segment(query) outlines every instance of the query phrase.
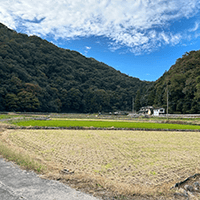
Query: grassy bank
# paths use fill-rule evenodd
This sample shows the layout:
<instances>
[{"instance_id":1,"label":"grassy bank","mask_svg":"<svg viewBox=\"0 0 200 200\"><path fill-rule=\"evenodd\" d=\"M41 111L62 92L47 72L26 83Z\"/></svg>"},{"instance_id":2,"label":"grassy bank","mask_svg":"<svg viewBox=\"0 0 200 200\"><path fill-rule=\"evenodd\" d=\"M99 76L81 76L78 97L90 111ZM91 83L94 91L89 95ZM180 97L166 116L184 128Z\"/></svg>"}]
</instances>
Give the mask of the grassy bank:
<instances>
[{"instance_id":1,"label":"grassy bank","mask_svg":"<svg viewBox=\"0 0 200 200\"><path fill-rule=\"evenodd\" d=\"M16 163L16 164L20 166L24 169L28 170L32 170L40 173L45 171L45 169L46 167L37 161L33 158L32 158L27 154L23 152L17 151L15 150L17 149L12 148L9 146L4 142L0 141L0 155L5 158L9 161L12 161Z\"/></svg>"},{"instance_id":2,"label":"grassy bank","mask_svg":"<svg viewBox=\"0 0 200 200\"><path fill-rule=\"evenodd\" d=\"M0 114L0 120L5 119L9 119L18 118L22 118L26 116L22 115L14 115L4 114Z\"/></svg>"}]
</instances>

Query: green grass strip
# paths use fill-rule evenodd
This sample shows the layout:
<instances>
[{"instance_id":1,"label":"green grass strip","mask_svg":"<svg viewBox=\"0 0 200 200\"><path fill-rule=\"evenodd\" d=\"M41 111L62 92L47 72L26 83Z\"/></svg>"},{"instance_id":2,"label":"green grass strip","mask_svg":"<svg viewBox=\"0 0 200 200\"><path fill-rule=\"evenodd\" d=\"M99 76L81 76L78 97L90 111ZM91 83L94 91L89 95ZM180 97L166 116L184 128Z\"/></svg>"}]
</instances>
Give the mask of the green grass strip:
<instances>
[{"instance_id":1,"label":"green grass strip","mask_svg":"<svg viewBox=\"0 0 200 200\"><path fill-rule=\"evenodd\" d=\"M5 119L16 118L23 117L25 116L19 115L10 115L0 114L0 121L1 119Z\"/></svg>"},{"instance_id":2,"label":"green grass strip","mask_svg":"<svg viewBox=\"0 0 200 200\"><path fill-rule=\"evenodd\" d=\"M194 125L173 124L154 123L142 122L131 122L111 121L90 121L82 120L84 121L78 120L51 120L47 121L43 120L31 120L29 121L23 121L15 123L13 124L20 126L30 126L49 127L91 127L107 128L111 127L120 128L134 128L153 129L190 129L194 130L196 129L200 130L200 126Z\"/></svg>"}]
</instances>

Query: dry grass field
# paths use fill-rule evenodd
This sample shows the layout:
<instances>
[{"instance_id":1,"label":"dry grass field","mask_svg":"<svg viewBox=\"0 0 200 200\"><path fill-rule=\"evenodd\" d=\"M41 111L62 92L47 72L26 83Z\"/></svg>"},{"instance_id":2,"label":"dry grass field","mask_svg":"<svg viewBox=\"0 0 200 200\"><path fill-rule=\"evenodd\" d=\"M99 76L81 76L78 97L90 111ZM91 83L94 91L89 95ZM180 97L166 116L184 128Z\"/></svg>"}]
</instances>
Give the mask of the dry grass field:
<instances>
[{"instance_id":1,"label":"dry grass field","mask_svg":"<svg viewBox=\"0 0 200 200\"><path fill-rule=\"evenodd\" d=\"M65 179L70 180L74 179L90 183L90 190L93 183L95 190L104 188L120 195L127 195L131 194L144 195L158 195L158 193L167 195L171 186L175 183L191 175L200 171L200 132L171 132L129 131L81 130L7 130L0 134L0 140L3 141L12 148L23 153L28 154L33 158L46 165L51 172L46 172L46 176L59 177L58 172L67 169L72 173L66 173Z\"/></svg>"}]
</instances>

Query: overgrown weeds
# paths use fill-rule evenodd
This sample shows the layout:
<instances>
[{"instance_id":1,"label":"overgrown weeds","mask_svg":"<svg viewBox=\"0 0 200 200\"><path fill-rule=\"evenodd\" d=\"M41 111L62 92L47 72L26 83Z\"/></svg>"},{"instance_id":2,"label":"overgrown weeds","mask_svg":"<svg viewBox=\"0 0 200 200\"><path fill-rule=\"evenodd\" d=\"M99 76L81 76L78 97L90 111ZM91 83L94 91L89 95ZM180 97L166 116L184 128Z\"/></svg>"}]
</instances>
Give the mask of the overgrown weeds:
<instances>
[{"instance_id":1,"label":"overgrown weeds","mask_svg":"<svg viewBox=\"0 0 200 200\"><path fill-rule=\"evenodd\" d=\"M1 155L9 161L13 161L18 165L22 167L27 170L32 170L37 172L40 173L44 172L44 171L46 167L38 162L36 161L28 155L25 154L8 147L7 145L0 141L0 155Z\"/></svg>"}]
</instances>

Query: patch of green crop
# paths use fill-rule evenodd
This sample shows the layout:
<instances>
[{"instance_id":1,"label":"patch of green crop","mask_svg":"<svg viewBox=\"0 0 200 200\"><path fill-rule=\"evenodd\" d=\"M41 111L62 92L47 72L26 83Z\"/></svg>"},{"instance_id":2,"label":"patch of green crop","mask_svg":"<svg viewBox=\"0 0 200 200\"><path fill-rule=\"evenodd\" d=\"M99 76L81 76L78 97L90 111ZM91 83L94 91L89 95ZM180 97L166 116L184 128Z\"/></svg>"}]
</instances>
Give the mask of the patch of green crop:
<instances>
[{"instance_id":1,"label":"patch of green crop","mask_svg":"<svg viewBox=\"0 0 200 200\"><path fill-rule=\"evenodd\" d=\"M24 117L21 115L12 115L0 114L0 120L3 119L8 119L15 118Z\"/></svg>"},{"instance_id":2,"label":"patch of green crop","mask_svg":"<svg viewBox=\"0 0 200 200\"><path fill-rule=\"evenodd\" d=\"M0 115L0 119L6 119L10 116L7 115Z\"/></svg>"},{"instance_id":3,"label":"patch of green crop","mask_svg":"<svg viewBox=\"0 0 200 200\"><path fill-rule=\"evenodd\" d=\"M120 128L133 128L152 129L190 129L194 130L196 129L200 130L200 126L195 125L175 124L154 123L142 122L133 122L113 121L92 121L82 120L84 121L78 120L31 120L29 121L23 121L14 123L15 125L22 126L30 126L49 127L92 127L107 128L111 127Z\"/></svg>"}]
</instances>

